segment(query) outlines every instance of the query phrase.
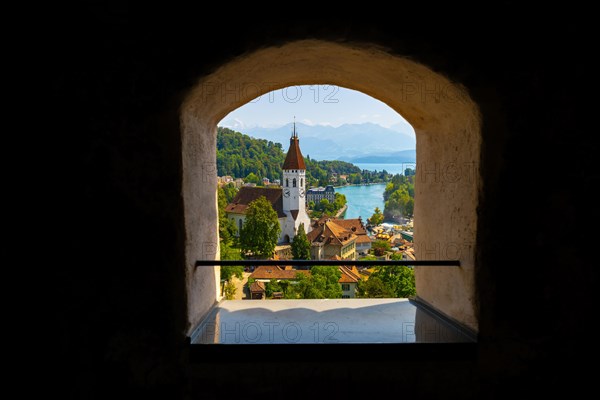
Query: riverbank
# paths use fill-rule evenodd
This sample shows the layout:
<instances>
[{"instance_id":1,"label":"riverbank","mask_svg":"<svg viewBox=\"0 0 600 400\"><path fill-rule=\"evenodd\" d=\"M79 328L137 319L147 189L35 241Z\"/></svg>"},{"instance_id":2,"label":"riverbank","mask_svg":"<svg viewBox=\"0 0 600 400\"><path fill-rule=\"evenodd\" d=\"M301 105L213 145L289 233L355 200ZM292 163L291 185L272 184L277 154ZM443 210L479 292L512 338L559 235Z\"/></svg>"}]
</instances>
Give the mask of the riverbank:
<instances>
[{"instance_id":1,"label":"riverbank","mask_svg":"<svg viewBox=\"0 0 600 400\"><path fill-rule=\"evenodd\" d=\"M348 187L359 186L364 186L383 185L387 185L388 182L377 182L373 183L369 183L353 184L349 184L342 186L333 186L334 189L339 189Z\"/></svg>"},{"instance_id":2,"label":"riverbank","mask_svg":"<svg viewBox=\"0 0 600 400\"><path fill-rule=\"evenodd\" d=\"M348 207L346 206L348 205L344 205L343 207L339 209L335 216L335 218L340 218L346 211Z\"/></svg>"}]
</instances>

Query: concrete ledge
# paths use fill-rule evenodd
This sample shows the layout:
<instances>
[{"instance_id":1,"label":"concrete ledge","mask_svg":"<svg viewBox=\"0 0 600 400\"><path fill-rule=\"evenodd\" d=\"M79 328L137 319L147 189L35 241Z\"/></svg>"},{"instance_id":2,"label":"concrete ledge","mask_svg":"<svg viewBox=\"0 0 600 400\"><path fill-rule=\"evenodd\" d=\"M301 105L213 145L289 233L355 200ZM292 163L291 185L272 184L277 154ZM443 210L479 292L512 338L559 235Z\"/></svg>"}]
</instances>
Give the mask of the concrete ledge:
<instances>
[{"instance_id":1,"label":"concrete ledge","mask_svg":"<svg viewBox=\"0 0 600 400\"><path fill-rule=\"evenodd\" d=\"M243 300L223 301L216 306L195 331L191 340L191 344L224 344L228 345L261 344L361 344L394 343L463 343L474 342L473 338L457 327L422 308L418 303L407 299L323 299L321 300Z\"/></svg>"}]
</instances>

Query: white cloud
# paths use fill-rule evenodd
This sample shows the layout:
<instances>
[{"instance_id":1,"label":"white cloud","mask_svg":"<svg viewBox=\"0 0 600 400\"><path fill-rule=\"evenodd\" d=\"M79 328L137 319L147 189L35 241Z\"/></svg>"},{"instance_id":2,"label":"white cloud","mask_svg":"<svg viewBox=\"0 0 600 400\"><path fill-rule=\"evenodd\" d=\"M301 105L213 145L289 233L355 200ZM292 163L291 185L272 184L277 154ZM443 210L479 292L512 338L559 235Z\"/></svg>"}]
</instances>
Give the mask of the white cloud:
<instances>
[{"instance_id":1,"label":"white cloud","mask_svg":"<svg viewBox=\"0 0 600 400\"><path fill-rule=\"evenodd\" d=\"M369 115L363 114L362 113L359 117L359 118L364 119L366 119L368 116Z\"/></svg>"},{"instance_id":2,"label":"white cloud","mask_svg":"<svg viewBox=\"0 0 600 400\"><path fill-rule=\"evenodd\" d=\"M313 126L314 125L315 125L311 120L307 119L302 119L301 122L307 125Z\"/></svg>"},{"instance_id":3,"label":"white cloud","mask_svg":"<svg viewBox=\"0 0 600 400\"><path fill-rule=\"evenodd\" d=\"M231 129L242 129L247 127L245 123L241 120L238 118L232 118L234 119L223 120L217 125Z\"/></svg>"}]
</instances>

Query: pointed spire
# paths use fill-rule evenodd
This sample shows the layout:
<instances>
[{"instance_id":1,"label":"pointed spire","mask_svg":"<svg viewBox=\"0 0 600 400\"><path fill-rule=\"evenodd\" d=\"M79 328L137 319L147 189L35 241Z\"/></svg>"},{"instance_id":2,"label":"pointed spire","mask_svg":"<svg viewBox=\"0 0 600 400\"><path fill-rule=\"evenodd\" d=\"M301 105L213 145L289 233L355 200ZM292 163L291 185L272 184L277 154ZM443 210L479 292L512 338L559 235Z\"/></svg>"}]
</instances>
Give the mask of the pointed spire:
<instances>
[{"instance_id":1,"label":"pointed spire","mask_svg":"<svg viewBox=\"0 0 600 400\"><path fill-rule=\"evenodd\" d=\"M296 125L295 117L294 115L293 127L292 138L297 138Z\"/></svg>"},{"instance_id":2,"label":"pointed spire","mask_svg":"<svg viewBox=\"0 0 600 400\"><path fill-rule=\"evenodd\" d=\"M290 139L290 146L285 160L283 166L283 170L297 169L301 169L305 170L306 168L299 146L299 141L298 136L296 130L295 119L295 115L294 118L292 137Z\"/></svg>"}]
</instances>

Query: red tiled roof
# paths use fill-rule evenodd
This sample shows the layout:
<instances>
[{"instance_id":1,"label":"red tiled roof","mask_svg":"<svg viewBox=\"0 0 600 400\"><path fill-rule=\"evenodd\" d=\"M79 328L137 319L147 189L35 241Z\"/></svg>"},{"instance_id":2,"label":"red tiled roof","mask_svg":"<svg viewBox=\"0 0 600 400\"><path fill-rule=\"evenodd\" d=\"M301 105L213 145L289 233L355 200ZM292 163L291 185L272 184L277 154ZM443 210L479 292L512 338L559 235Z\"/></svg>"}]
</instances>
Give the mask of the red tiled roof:
<instances>
[{"instance_id":1,"label":"red tiled roof","mask_svg":"<svg viewBox=\"0 0 600 400\"><path fill-rule=\"evenodd\" d=\"M371 243L371 239L366 235L358 235L356 243Z\"/></svg>"},{"instance_id":2,"label":"red tiled roof","mask_svg":"<svg viewBox=\"0 0 600 400\"><path fill-rule=\"evenodd\" d=\"M343 245L357 238L357 236L351 231L337 224L333 218L321 224L320 220L307 235L308 239L311 243L316 242L327 244L332 244Z\"/></svg>"},{"instance_id":3,"label":"red tiled roof","mask_svg":"<svg viewBox=\"0 0 600 400\"><path fill-rule=\"evenodd\" d=\"M359 281L360 277L347 267L343 266L340 266L339 269L341 273L341 276L338 282L341 283L356 283Z\"/></svg>"},{"instance_id":4,"label":"red tiled roof","mask_svg":"<svg viewBox=\"0 0 600 400\"><path fill-rule=\"evenodd\" d=\"M293 269L289 270L285 269L285 270L278 266L258 266L255 270L250 276L250 278L259 279L295 279L297 273L310 274L310 271L304 270L297 270Z\"/></svg>"},{"instance_id":5,"label":"red tiled roof","mask_svg":"<svg viewBox=\"0 0 600 400\"><path fill-rule=\"evenodd\" d=\"M354 232L357 235L366 235L367 233L365 228L360 219L333 219L333 220L336 224ZM351 228L355 228L354 230Z\"/></svg>"},{"instance_id":6,"label":"red tiled roof","mask_svg":"<svg viewBox=\"0 0 600 400\"><path fill-rule=\"evenodd\" d=\"M249 203L257 199L261 196L264 196L271 204L274 209L277 213L279 219L286 216L283 212L283 204L281 188L272 188L250 187L241 187L231 203L226 206L225 211L231 213L246 214Z\"/></svg>"},{"instance_id":7,"label":"red tiled roof","mask_svg":"<svg viewBox=\"0 0 600 400\"><path fill-rule=\"evenodd\" d=\"M304 270L288 269L288 267L282 268L278 266L258 266L249 278L258 279L274 279L278 280L287 279L292 280L296 278L296 274L299 273L307 275L311 275L309 270ZM360 280L360 276L349 268L344 266L340 266L337 268L341 271L341 276L338 282L341 283L356 283ZM254 282L250 287L251 292L261 291L265 290L263 282ZM254 285L256 284L261 284L262 290Z\"/></svg>"},{"instance_id":8,"label":"red tiled roof","mask_svg":"<svg viewBox=\"0 0 600 400\"><path fill-rule=\"evenodd\" d=\"M265 292L266 288L263 282L255 281L250 286L250 292Z\"/></svg>"},{"instance_id":9,"label":"red tiled roof","mask_svg":"<svg viewBox=\"0 0 600 400\"><path fill-rule=\"evenodd\" d=\"M283 165L282 169L285 170L297 169L301 169L305 170L306 168L300 149L299 144L299 139L296 137L292 137L290 140L290 146Z\"/></svg>"}]
</instances>

